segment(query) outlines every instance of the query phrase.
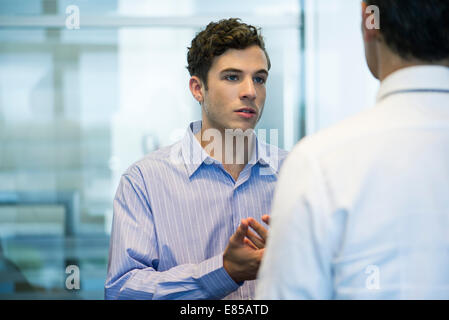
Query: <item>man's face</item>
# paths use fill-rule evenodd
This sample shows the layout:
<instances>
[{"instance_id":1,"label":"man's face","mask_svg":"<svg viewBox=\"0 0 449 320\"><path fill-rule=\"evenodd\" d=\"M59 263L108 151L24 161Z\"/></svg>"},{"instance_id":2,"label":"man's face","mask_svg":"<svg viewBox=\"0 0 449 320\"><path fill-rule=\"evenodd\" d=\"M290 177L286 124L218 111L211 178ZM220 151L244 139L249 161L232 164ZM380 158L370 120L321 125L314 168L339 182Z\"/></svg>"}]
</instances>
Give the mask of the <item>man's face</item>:
<instances>
[{"instance_id":1,"label":"man's face","mask_svg":"<svg viewBox=\"0 0 449 320\"><path fill-rule=\"evenodd\" d=\"M265 85L268 75L268 66L267 59L263 50L258 46L252 46L242 50L234 49L229 49L224 53L213 60L212 65L208 73L208 90L202 89L204 99L202 104L203 108L203 129L214 128L219 130L230 129L241 129L244 131L250 128L254 129L262 114L263 109L266 97L266 89Z\"/></svg>"}]
</instances>

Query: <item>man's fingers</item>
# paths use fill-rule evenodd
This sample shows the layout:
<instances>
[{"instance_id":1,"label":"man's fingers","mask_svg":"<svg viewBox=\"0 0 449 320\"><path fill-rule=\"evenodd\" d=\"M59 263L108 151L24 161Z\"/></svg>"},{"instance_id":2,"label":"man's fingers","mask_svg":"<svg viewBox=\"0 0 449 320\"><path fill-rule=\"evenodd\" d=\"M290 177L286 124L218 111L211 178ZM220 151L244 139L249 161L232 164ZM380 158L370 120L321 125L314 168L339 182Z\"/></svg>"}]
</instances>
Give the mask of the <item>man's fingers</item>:
<instances>
[{"instance_id":1,"label":"man's fingers","mask_svg":"<svg viewBox=\"0 0 449 320\"><path fill-rule=\"evenodd\" d=\"M264 215L262 216L262 220L265 224L269 225L270 223L270 216L268 215Z\"/></svg>"},{"instance_id":2,"label":"man's fingers","mask_svg":"<svg viewBox=\"0 0 449 320\"><path fill-rule=\"evenodd\" d=\"M245 244L251 248L255 250L259 250L258 249L254 244L254 243L247 238L245 238L244 241Z\"/></svg>"},{"instance_id":3,"label":"man's fingers","mask_svg":"<svg viewBox=\"0 0 449 320\"><path fill-rule=\"evenodd\" d=\"M248 218L249 227L250 225L264 241L268 240L267 239L268 232L267 231L263 226L254 219L252 218Z\"/></svg>"},{"instance_id":4,"label":"man's fingers","mask_svg":"<svg viewBox=\"0 0 449 320\"><path fill-rule=\"evenodd\" d=\"M241 244L245 244L254 249L261 249L265 247L265 243L267 239L267 235L268 233L266 229L259 223L253 218L248 218L246 219L242 219L240 224L233 236L234 241ZM265 214L262 218L263 221L268 224L269 220L269 216ZM250 226L256 233L252 232L249 228Z\"/></svg>"},{"instance_id":5,"label":"man's fingers","mask_svg":"<svg viewBox=\"0 0 449 320\"><path fill-rule=\"evenodd\" d=\"M247 233L247 239L248 237L257 248L258 249L264 248L265 246L265 241L258 236L253 232L250 230L248 230Z\"/></svg>"},{"instance_id":6,"label":"man's fingers","mask_svg":"<svg viewBox=\"0 0 449 320\"><path fill-rule=\"evenodd\" d=\"M248 223L246 219L242 219L240 224L233 236L235 241L239 242L240 243L244 243L244 240L247 234L248 228Z\"/></svg>"}]
</instances>

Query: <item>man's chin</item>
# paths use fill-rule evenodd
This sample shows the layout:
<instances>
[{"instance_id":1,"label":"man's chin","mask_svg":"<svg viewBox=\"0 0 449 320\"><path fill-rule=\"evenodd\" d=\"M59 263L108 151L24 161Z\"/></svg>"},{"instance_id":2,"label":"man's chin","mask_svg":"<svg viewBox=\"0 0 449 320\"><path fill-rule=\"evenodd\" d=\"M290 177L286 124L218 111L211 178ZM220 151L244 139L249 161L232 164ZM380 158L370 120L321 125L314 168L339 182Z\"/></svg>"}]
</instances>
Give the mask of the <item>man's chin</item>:
<instances>
[{"instance_id":1,"label":"man's chin","mask_svg":"<svg viewBox=\"0 0 449 320\"><path fill-rule=\"evenodd\" d=\"M227 129L236 130L240 130L245 131L249 129L250 130L254 130L257 123L249 122L250 121L244 122L239 121L237 122L233 122L228 125Z\"/></svg>"},{"instance_id":2,"label":"man's chin","mask_svg":"<svg viewBox=\"0 0 449 320\"><path fill-rule=\"evenodd\" d=\"M210 127L221 131L230 130L234 131L236 130L240 130L244 132L248 130L254 130L257 123L258 122L252 121L240 121L232 120L232 121L217 123L219 122L211 123L210 122Z\"/></svg>"}]
</instances>

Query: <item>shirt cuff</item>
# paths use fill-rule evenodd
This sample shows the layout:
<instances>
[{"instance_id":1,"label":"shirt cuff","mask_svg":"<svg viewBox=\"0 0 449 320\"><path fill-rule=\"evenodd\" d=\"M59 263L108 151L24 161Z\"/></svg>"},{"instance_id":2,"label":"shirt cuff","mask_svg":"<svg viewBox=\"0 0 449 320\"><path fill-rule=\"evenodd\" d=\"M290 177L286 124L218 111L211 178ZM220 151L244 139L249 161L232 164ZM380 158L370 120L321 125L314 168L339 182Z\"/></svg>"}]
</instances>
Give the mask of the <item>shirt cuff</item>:
<instances>
[{"instance_id":1,"label":"shirt cuff","mask_svg":"<svg viewBox=\"0 0 449 320\"><path fill-rule=\"evenodd\" d=\"M207 291L212 299L221 299L225 297L231 293L239 288L244 282L236 283L229 275L226 271L223 266L223 255L218 255L200 263L199 266L200 277L198 279L200 283Z\"/></svg>"}]
</instances>

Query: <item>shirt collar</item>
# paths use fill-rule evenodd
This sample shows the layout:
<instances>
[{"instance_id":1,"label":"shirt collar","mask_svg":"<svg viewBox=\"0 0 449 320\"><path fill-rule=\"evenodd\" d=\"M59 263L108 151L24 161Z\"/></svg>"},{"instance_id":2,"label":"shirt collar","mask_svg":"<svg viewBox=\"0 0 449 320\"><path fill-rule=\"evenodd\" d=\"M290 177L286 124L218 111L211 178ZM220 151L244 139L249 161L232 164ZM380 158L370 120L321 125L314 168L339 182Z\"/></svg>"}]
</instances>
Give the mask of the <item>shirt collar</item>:
<instances>
[{"instance_id":1,"label":"shirt collar","mask_svg":"<svg viewBox=\"0 0 449 320\"><path fill-rule=\"evenodd\" d=\"M403 68L393 73L383 80L379 89L377 96L377 102L396 92L419 91L436 91L440 90L445 91L449 90L449 68L444 66L438 66L426 65L424 66L418 66Z\"/></svg>"},{"instance_id":2,"label":"shirt collar","mask_svg":"<svg viewBox=\"0 0 449 320\"><path fill-rule=\"evenodd\" d=\"M206 164L211 164L217 161L211 157L207 153L202 147L194 135L201 130L202 121L191 122L187 129L186 133L183 138L181 144L181 149L183 160L186 166L187 171L190 178L196 170L200 167L203 162L206 162Z\"/></svg>"},{"instance_id":3,"label":"shirt collar","mask_svg":"<svg viewBox=\"0 0 449 320\"><path fill-rule=\"evenodd\" d=\"M258 138L257 139L256 148L256 152L253 153L250 163L254 164L255 163L259 163L264 171L264 175L277 175L279 172L279 162L280 164L279 150L276 146L268 144L263 142Z\"/></svg>"},{"instance_id":4,"label":"shirt collar","mask_svg":"<svg viewBox=\"0 0 449 320\"><path fill-rule=\"evenodd\" d=\"M194 174L203 163L208 164L221 164L219 161L211 157L202 147L198 140L196 139L195 134L201 131L202 121L200 120L190 123L184 136L181 142L181 148L182 158L185 164L189 178ZM278 148L260 141L256 135L256 142L254 145L252 155L248 165L252 166L258 163L260 164L262 168L267 168L267 170L264 169L265 175L278 174L279 168L279 159Z\"/></svg>"}]
</instances>

